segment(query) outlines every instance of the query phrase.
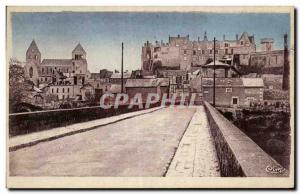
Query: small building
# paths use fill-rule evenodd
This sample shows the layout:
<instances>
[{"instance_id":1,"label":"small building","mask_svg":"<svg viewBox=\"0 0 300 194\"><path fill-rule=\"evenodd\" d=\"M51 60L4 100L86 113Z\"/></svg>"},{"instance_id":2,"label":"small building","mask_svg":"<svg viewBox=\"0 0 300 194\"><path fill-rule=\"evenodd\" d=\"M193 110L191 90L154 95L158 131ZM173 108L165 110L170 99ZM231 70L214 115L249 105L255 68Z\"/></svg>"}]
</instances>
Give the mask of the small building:
<instances>
[{"instance_id":1,"label":"small building","mask_svg":"<svg viewBox=\"0 0 300 194\"><path fill-rule=\"evenodd\" d=\"M215 100L216 106L229 107L248 107L252 105L250 104L257 103L263 103L263 97L264 83L262 78L215 78ZM213 104L213 78L202 78L202 88L203 100Z\"/></svg>"},{"instance_id":2,"label":"small building","mask_svg":"<svg viewBox=\"0 0 300 194\"><path fill-rule=\"evenodd\" d=\"M109 79L109 82L112 84L121 84L122 80L121 77L122 77L121 73L113 73ZM124 86L126 82L126 80L131 78L131 73L123 73L123 74Z\"/></svg>"},{"instance_id":3,"label":"small building","mask_svg":"<svg viewBox=\"0 0 300 194\"><path fill-rule=\"evenodd\" d=\"M149 93L151 93L158 94L161 98L164 93L168 93L169 83L168 79L162 78L157 78L155 79L128 79L125 86L126 88L126 92L128 95L129 99L132 99L137 93L141 93L142 99L144 104L146 101Z\"/></svg>"},{"instance_id":4,"label":"small building","mask_svg":"<svg viewBox=\"0 0 300 194\"><path fill-rule=\"evenodd\" d=\"M229 65L229 64L218 61L215 61L215 65L213 61L210 63L202 66L202 77L213 77L214 69L215 67L215 71L216 77L230 78L231 77L239 77L240 73L238 71L233 65Z\"/></svg>"},{"instance_id":5,"label":"small building","mask_svg":"<svg viewBox=\"0 0 300 194\"><path fill-rule=\"evenodd\" d=\"M159 70L158 73L158 77L167 78L170 80L170 94L177 94L182 93L189 92L189 85L190 87L189 80L189 74L187 71L183 70Z\"/></svg>"}]
</instances>

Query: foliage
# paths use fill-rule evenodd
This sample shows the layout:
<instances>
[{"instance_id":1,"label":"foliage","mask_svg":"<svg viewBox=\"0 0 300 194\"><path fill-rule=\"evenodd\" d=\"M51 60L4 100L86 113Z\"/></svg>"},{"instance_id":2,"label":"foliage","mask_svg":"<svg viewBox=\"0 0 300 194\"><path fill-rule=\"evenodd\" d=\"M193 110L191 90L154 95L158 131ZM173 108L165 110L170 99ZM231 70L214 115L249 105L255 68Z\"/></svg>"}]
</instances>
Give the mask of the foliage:
<instances>
[{"instance_id":1,"label":"foliage","mask_svg":"<svg viewBox=\"0 0 300 194\"><path fill-rule=\"evenodd\" d=\"M23 102L27 102L30 100L29 97L30 87L33 87L33 83L29 81L25 81L25 73L24 69L19 61L15 59L11 59L9 63L9 111L12 112L17 109L17 105Z\"/></svg>"}]
</instances>

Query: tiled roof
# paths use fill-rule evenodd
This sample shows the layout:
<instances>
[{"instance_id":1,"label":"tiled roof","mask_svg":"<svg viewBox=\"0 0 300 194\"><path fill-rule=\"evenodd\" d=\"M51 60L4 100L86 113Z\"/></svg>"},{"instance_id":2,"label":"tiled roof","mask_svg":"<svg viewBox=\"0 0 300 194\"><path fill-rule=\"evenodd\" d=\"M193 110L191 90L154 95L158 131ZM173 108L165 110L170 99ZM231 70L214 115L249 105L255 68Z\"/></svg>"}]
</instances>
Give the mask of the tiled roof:
<instances>
[{"instance_id":1,"label":"tiled roof","mask_svg":"<svg viewBox=\"0 0 300 194\"><path fill-rule=\"evenodd\" d=\"M167 78L158 78L154 79L128 79L125 85L125 87L151 87L164 86L168 86L169 84L169 79Z\"/></svg>"},{"instance_id":2,"label":"tiled roof","mask_svg":"<svg viewBox=\"0 0 300 194\"><path fill-rule=\"evenodd\" d=\"M63 66L67 65L65 66L70 65L72 65L72 59L43 59L43 60L41 64L42 65L65 65Z\"/></svg>"},{"instance_id":3,"label":"tiled roof","mask_svg":"<svg viewBox=\"0 0 300 194\"><path fill-rule=\"evenodd\" d=\"M121 78L121 73L113 73L110 78L115 78L113 79L120 78ZM123 73L123 78L127 78L127 79L131 77L131 73Z\"/></svg>"},{"instance_id":4,"label":"tiled roof","mask_svg":"<svg viewBox=\"0 0 300 194\"><path fill-rule=\"evenodd\" d=\"M261 78L216 78L215 81L215 85L218 87L264 87L263 79ZM202 86L207 87L212 87L213 85L213 78L202 78Z\"/></svg>"},{"instance_id":5,"label":"tiled roof","mask_svg":"<svg viewBox=\"0 0 300 194\"><path fill-rule=\"evenodd\" d=\"M264 87L264 83L262 78L241 78L244 86L247 87Z\"/></svg>"}]
</instances>

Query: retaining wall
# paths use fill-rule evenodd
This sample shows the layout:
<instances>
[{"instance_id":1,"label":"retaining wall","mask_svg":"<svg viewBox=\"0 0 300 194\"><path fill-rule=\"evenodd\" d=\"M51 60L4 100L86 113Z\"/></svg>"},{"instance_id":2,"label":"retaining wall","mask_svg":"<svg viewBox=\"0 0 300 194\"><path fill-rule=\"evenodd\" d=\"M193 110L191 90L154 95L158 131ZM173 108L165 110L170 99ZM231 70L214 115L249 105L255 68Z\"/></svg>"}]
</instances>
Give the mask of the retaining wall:
<instances>
[{"instance_id":1,"label":"retaining wall","mask_svg":"<svg viewBox=\"0 0 300 194\"><path fill-rule=\"evenodd\" d=\"M220 168L221 172L221 176L232 177L240 176L253 177L276 177L289 176L289 171L284 168L269 155L264 151L252 140L238 128L229 121L218 111L207 102L204 102L204 104L210 126L216 149L219 161Z\"/></svg>"}]
</instances>

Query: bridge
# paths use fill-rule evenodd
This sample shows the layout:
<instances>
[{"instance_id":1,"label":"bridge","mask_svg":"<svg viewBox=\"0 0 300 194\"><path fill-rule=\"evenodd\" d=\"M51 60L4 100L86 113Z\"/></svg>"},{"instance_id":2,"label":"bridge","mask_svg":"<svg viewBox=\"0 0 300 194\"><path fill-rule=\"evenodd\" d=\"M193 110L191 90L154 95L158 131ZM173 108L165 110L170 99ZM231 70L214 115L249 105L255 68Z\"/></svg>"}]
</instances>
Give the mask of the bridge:
<instances>
[{"instance_id":1,"label":"bridge","mask_svg":"<svg viewBox=\"0 0 300 194\"><path fill-rule=\"evenodd\" d=\"M117 176L170 177L214 177L218 176L233 177L239 176L252 177L284 177L289 176L289 170L284 168L238 128L229 121L217 110L205 101L204 104L197 106L153 107L149 109L129 111L121 108L118 114L105 113L110 117L99 116L99 108L90 108L74 110L47 111L13 114L9 115L10 136L9 141L9 176L98 176L113 177ZM70 121L70 117L83 120ZM34 125L35 131L28 130ZM89 116L92 120L84 118ZM60 122L60 126L55 125Z\"/></svg>"}]
</instances>

